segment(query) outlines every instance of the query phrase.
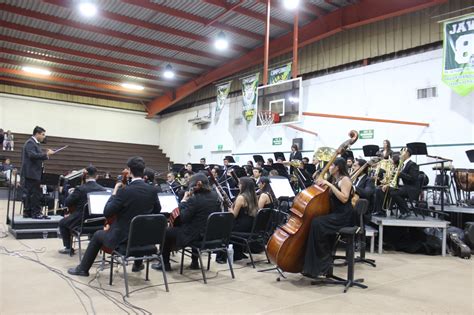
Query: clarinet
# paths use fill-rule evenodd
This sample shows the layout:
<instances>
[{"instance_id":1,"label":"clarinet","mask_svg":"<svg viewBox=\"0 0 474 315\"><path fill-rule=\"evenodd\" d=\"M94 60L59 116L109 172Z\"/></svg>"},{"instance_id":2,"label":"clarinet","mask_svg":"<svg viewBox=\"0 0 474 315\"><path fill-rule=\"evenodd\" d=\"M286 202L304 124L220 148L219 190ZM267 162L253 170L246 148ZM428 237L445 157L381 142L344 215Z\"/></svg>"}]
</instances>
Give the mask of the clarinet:
<instances>
[{"instance_id":1,"label":"clarinet","mask_svg":"<svg viewBox=\"0 0 474 315\"><path fill-rule=\"evenodd\" d=\"M211 168L207 168L208 174L212 182L216 187L223 199L224 203L228 209L233 208L233 204L231 200L225 192L222 187L215 178L212 173L210 169Z\"/></svg>"}]
</instances>

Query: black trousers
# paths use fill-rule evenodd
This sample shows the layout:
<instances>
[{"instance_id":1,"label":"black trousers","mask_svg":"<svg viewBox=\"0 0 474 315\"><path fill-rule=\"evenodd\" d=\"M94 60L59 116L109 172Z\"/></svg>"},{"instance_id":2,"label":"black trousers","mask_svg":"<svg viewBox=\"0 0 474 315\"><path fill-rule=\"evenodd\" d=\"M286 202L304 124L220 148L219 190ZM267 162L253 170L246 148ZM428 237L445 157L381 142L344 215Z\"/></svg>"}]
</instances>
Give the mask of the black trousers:
<instances>
[{"instance_id":1,"label":"black trousers","mask_svg":"<svg viewBox=\"0 0 474 315\"><path fill-rule=\"evenodd\" d=\"M41 214L41 207L40 202L42 195L40 184L40 180L31 179L25 178L24 186L24 190L26 199L25 198L24 213L26 214L37 215Z\"/></svg>"},{"instance_id":2,"label":"black trousers","mask_svg":"<svg viewBox=\"0 0 474 315\"><path fill-rule=\"evenodd\" d=\"M406 198L409 198L408 190L404 187L402 185L399 189L389 188L388 195L387 193L387 198L391 198L392 202L396 204L402 214L408 213L409 211L406 200ZM377 188L375 192L374 212L379 212L382 210L384 199L386 194L381 188Z\"/></svg>"},{"instance_id":3,"label":"black trousers","mask_svg":"<svg viewBox=\"0 0 474 315\"><path fill-rule=\"evenodd\" d=\"M79 269L85 271L89 271L97 256L104 244L105 236L107 232L103 230L100 230L95 232L89 243L89 244L79 265ZM141 265L144 262L141 260L137 260L133 262L137 266Z\"/></svg>"},{"instance_id":4,"label":"black trousers","mask_svg":"<svg viewBox=\"0 0 474 315\"><path fill-rule=\"evenodd\" d=\"M162 252L163 258L163 265L167 265L170 264L170 257L171 251L178 250L183 248L182 246L178 246L177 243L178 233L182 233L180 227L171 227L173 228L168 228L165 235L165 239L163 248ZM196 255L192 255L192 262L197 264L198 258ZM194 251L192 252L197 254L197 252L193 250Z\"/></svg>"},{"instance_id":5,"label":"black trousers","mask_svg":"<svg viewBox=\"0 0 474 315\"><path fill-rule=\"evenodd\" d=\"M75 224L77 220L77 219L70 215L70 216L64 218L60 220L58 224L59 226L60 233L62 238L64 247L68 249L72 248L71 247L71 229L72 229L80 224Z\"/></svg>"}]
</instances>

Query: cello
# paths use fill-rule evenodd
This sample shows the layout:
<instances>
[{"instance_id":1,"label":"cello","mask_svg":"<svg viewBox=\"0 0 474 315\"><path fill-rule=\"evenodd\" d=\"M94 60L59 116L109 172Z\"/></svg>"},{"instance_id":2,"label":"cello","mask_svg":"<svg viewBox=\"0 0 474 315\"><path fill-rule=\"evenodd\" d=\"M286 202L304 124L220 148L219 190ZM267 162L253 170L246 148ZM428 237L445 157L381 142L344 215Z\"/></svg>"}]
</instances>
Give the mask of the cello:
<instances>
[{"instance_id":1,"label":"cello","mask_svg":"<svg viewBox=\"0 0 474 315\"><path fill-rule=\"evenodd\" d=\"M292 208L290 209L288 221L283 225L277 228L267 243L267 251L270 261L283 271L295 273L301 272L303 268L306 245L313 218L330 213L330 189L326 186L319 186L314 184L299 193L294 199ZM358 133L352 129L349 134L350 139L341 144L319 175L319 179L323 179L332 164L339 154L343 153L358 139Z\"/></svg>"}]
</instances>

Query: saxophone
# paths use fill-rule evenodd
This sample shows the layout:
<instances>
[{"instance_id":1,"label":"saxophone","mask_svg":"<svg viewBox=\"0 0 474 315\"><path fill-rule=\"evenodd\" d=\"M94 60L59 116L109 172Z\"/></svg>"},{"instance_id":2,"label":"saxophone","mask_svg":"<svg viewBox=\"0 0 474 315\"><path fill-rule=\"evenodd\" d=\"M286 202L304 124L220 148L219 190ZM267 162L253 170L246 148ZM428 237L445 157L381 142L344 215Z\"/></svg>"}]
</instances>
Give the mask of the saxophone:
<instances>
[{"instance_id":1,"label":"saxophone","mask_svg":"<svg viewBox=\"0 0 474 315\"><path fill-rule=\"evenodd\" d=\"M394 188L394 189L398 188L398 179L399 175L402 170L404 162L406 159L406 148L404 148L401 150L399 163L393 176L390 182L389 183L389 187Z\"/></svg>"}]
</instances>

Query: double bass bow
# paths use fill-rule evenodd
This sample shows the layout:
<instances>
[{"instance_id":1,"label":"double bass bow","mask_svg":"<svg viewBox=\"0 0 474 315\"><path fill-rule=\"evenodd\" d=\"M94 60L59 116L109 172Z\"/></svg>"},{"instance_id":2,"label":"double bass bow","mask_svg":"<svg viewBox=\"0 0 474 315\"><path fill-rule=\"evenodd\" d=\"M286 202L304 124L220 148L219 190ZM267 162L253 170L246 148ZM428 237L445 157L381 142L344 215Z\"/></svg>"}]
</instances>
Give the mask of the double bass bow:
<instances>
[{"instance_id":1,"label":"double bass bow","mask_svg":"<svg viewBox=\"0 0 474 315\"><path fill-rule=\"evenodd\" d=\"M301 272L303 268L306 245L313 218L330 213L330 189L326 186L319 186L314 184L302 191L294 198L293 205L289 212L289 217L287 222L283 225L277 228L267 243L267 251L270 261L283 271L295 273ZM319 175L319 179L323 179L328 171L330 166L338 156L348 149L358 139L358 133L352 129L349 134L350 139L341 144Z\"/></svg>"}]
</instances>

